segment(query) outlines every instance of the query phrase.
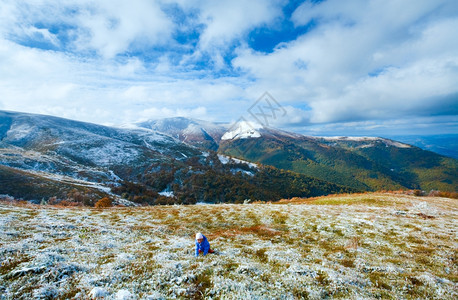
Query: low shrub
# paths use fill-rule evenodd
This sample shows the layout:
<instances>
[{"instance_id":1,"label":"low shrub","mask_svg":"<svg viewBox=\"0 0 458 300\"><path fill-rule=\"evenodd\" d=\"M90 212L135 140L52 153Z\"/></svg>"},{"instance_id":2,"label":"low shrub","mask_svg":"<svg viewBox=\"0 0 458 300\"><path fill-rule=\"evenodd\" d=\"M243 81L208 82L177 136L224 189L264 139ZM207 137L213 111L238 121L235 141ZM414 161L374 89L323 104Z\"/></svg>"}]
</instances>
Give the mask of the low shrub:
<instances>
[{"instance_id":1,"label":"low shrub","mask_svg":"<svg viewBox=\"0 0 458 300\"><path fill-rule=\"evenodd\" d=\"M105 197L99 200L95 203L95 208L104 208L113 207L111 198Z\"/></svg>"}]
</instances>

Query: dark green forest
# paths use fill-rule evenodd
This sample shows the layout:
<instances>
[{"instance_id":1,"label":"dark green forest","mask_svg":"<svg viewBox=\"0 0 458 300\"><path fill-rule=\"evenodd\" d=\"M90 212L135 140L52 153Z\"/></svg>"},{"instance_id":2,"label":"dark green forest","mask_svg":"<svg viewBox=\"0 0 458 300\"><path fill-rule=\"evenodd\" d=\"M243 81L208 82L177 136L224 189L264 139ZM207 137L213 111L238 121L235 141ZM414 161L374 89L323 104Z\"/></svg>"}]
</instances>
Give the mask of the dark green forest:
<instances>
[{"instance_id":1,"label":"dark green forest","mask_svg":"<svg viewBox=\"0 0 458 300\"><path fill-rule=\"evenodd\" d=\"M217 203L242 203L246 200L253 201L275 201L283 198L300 197L308 197L339 193L346 193L359 191L357 189L341 186L311 177L289 171L281 170L271 166L250 167L248 164L231 161L222 165L215 151L210 153L203 162L199 157L193 157L183 162L176 161L173 165L165 164L153 165L142 174L135 183L124 181L118 186L111 187L113 192L133 202L152 205L157 204L194 204L198 202ZM157 193L166 189L173 192L175 198L161 196Z\"/></svg>"},{"instance_id":2,"label":"dark green forest","mask_svg":"<svg viewBox=\"0 0 458 300\"><path fill-rule=\"evenodd\" d=\"M366 191L410 189L420 189L425 191L438 190L453 192L458 190L458 160L447 157L412 146L398 147L390 145L390 141L381 139L369 142L365 144L353 141L328 141L324 139L310 139L305 137L301 139L292 139L278 136L264 139L241 139L225 142L220 145L219 152L249 161L273 166L280 169L287 170L336 184Z\"/></svg>"}]
</instances>

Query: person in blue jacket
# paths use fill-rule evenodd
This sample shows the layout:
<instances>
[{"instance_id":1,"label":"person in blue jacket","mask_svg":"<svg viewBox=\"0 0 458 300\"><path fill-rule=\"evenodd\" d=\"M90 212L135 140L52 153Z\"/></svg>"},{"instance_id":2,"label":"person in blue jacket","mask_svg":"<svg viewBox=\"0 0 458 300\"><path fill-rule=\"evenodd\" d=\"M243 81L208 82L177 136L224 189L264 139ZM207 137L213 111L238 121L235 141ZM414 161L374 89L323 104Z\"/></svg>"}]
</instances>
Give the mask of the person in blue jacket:
<instances>
[{"instance_id":1,"label":"person in blue jacket","mask_svg":"<svg viewBox=\"0 0 458 300\"><path fill-rule=\"evenodd\" d=\"M203 234L199 232L199 233L196 234L196 243L195 241L196 247L195 252L195 256L198 257L201 252L204 256L208 254L206 253L214 253L214 252L210 247L210 245L207 239Z\"/></svg>"}]
</instances>

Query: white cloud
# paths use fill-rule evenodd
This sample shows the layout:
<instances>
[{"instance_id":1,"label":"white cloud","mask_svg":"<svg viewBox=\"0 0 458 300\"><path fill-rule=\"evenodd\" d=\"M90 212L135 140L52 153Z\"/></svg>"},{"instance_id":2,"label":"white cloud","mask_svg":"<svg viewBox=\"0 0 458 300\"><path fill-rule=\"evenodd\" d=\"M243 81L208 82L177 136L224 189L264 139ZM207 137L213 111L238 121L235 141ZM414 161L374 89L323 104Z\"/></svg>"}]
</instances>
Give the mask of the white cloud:
<instances>
[{"instance_id":1,"label":"white cloud","mask_svg":"<svg viewBox=\"0 0 458 300\"><path fill-rule=\"evenodd\" d=\"M18 108L19 104L25 107L33 106L38 101L44 101L44 102L65 99L76 86L74 82L64 80L72 70L73 66L65 56L54 52L48 52L41 50L27 48L2 39L0 39L0 59L2 67L0 67L0 75L1 97L6 101L4 105Z\"/></svg>"},{"instance_id":2,"label":"white cloud","mask_svg":"<svg viewBox=\"0 0 458 300\"><path fill-rule=\"evenodd\" d=\"M257 53L250 49L239 49L238 57L233 60L234 65L250 72L257 80L258 89L270 90L280 101L294 106L305 104L311 108L310 119L304 117L304 122L319 123L337 122L351 120L390 119L394 116L401 117L410 114L428 115L456 113L458 89L458 41L455 37L458 26L458 9L452 17L446 6L450 2L442 1L401 2L397 1L335 1L330 0L316 4L305 3L294 13L293 18L298 26L316 19L317 25L312 31L289 43L284 43L271 54Z\"/></svg>"},{"instance_id":3,"label":"white cloud","mask_svg":"<svg viewBox=\"0 0 458 300\"><path fill-rule=\"evenodd\" d=\"M214 47L222 47L230 44L232 40L240 38L250 30L257 26L264 25L271 21L275 18L280 16L281 12L281 8L273 1L257 0L247 1L243 0L223 1L214 1L208 0L201 6L200 21L207 26L200 37L200 47L205 50Z\"/></svg>"},{"instance_id":4,"label":"white cloud","mask_svg":"<svg viewBox=\"0 0 458 300\"><path fill-rule=\"evenodd\" d=\"M50 33L48 29L37 28L32 26L31 27L23 28L24 32L24 33L29 39L34 40L40 42L52 44L54 46L59 46L60 43L58 39L55 34Z\"/></svg>"},{"instance_id":5,"label":"white cloud","mask_svg":"<svg viewBox=\"0 0 458 300\"><path fill-rule=\"evenodd\" d=\"M290 106L282 106L286 113L282 116L279 116L271 120L271 126L276 127L293 127L299 125L305 124L309 124L311 115L309 110L305 110L298 108Z\"/></svg>"},{"instance_id":6,"label":"white cloud","mask_svg":"<svg viewBox=\"0 0 458 300\"><path fill-rule=\"evenodd\" d=\"M136 51L145 49L150 46L167 44L176 26L161 9L159 1L135 0L128 1L118 0L100 0L96 1L84 0L71 0L63 1L45 0L32 2L28 1L14 1L2 0L4 9L0 14L4 19L0 23L1 27L0 32L4 36L10 36L20 41L27 37L33 41L46 40L55 45L59 42L56 35L44 28L40 28L36 26L53 26L59 28L66 25L71 29L66 29L69 46L79 51L95 51L104 58L112 58L118 54L131 50Z\"/></svg>"},{"instance_id":7,"label":"white cloud","mask_svg":"<svg viewBox=\"0 0 458 300\"><path fill-rule=\"evenodd\" d=\"M350 136L355 135L378 136L386 137L412 134L412 132L422 135L456 134L458 117L454 116L439 117L406 117L398 119L382 120L376 121L372 120L353 122L348 122L334 123L314 125L291 127L294 131L314 136Z\"/></svg>"},{"instance_id":8,"label":"white cloud","mask_svg":"<svg viewBox=\"0 0 458 300\"><path fill-rule=\"evenodd\" d=\"M0 0L0 106L4 109L50 114L99 123L133 122L138 118L182 115L219 121L235 120L244 115L252 103L267 90L286 108L287 118L276 122L282 128L331 124L358 124L358 128L395 124L397 119L415 118L420 122L429 116L437 117L458 114L458 40L455 36L458 25L458 1L329 0L312 4L307 0L293 14L291 19L299 33L310 22L315 24L292 41L286 40L271 53L255 52L247 39L256 29L280 30L279 24L286 19L282 12L288 1L236 1L187 0L136 1L43 0L29 1ZM189 41L178 41L177 35L191 35ZM228 66L228 57L234 58ZM175 8L180 11L171 16Z\"/></svg>"},{"instance_id":9,"label":"white cloud","mask_svg":"<svg viewBox=\"0 0 458 300\"><path fill-rule=\"evenodd\" d=\"M236 109L230 101L237 100L244 91L239 85L241 81L237 79L180 78L180 74L170 73L168 77L149 72L145 64L134 58L116 62L93 59L88 60L59 52L28 48L5 40L0 39L0 61L4 62L0 65L0 97L4 102L3 108L9 110L40 113L99 123L111 123L132 122L141 117L151 116L158 117L171 116L175 114L209 119L230 118L227 113Z\"/></svg>"},{"instance_id":10,"label":"white cloud","mask_svg":"<svg viewBox=\"0 0 458 300\"><path fill-rule=\"evenodd\" d=\"M76 16L76 20L79 24L79 37L77 43L78 47L95 49L103 56L107 58L111 58L120 53L130 50L142 50L147 46L160 44L165 45L168 41L174 29L174 25L161 9L158 1L130 0L132 1L115 0L100 0L95 2L88 2L85 10Z\"/></svg>"},{"instance_id":11,"label":"white cloud","mask_svg":"<svg viewBox=\"0 0 458 300\"><path fill-rule=\"evenodd\" d=\"M181 6L187 10L198 10L198 16L196 22L205 26L200 36L196 51L190 56L189 61L199 59L204 55L210 55L213 66L218 70L226 66L224 60L223 56L227 50L235 44L244 43L246 37L250 31L257 27L265 26L277 19L282 17L281 3L285 1L263 0L254 0L248 1L242 0L222 1L205 0L201 1L179 1Z\"/></svg>"}]
</instances>

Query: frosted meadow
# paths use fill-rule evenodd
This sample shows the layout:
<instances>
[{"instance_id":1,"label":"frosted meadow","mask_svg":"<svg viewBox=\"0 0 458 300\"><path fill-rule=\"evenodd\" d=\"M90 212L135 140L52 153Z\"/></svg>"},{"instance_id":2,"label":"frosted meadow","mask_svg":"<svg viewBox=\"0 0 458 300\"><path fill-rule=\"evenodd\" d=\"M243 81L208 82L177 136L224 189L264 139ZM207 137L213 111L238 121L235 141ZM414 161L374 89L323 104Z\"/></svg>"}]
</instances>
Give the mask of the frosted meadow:
<instances>
[{"instance_id":1,"label":"frosted meadow","mask_svg":"<svg viewBox=\"0 0 458 300\"><path fill-rule=\"evenodd\" d=\"M329 196L315 199L296 199L275 204L168 206L105 209L40 207L27 205L0 204L0 299L169 299L200 298L278 299L365 298L456 299L458 274L457 259L457 200L452 199L376 193L372 194ZM198 230L204 233L218 254L195 258L193 236Z\"/></svg>"}]
</instances>

